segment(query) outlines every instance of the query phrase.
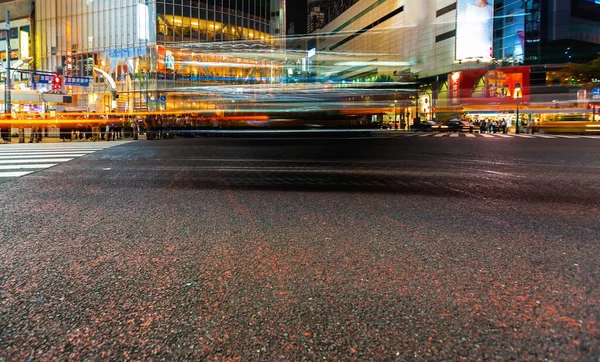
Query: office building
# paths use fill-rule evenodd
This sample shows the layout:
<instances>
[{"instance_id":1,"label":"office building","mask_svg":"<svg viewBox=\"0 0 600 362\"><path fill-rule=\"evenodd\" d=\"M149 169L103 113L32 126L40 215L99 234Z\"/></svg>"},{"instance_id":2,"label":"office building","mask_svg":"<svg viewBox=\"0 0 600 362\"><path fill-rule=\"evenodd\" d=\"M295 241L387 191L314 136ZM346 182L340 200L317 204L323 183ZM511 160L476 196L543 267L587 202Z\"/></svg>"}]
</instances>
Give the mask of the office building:
<instances>
[{"instance_id":1,"label":"office building","mask_svg":"<svg viewBox=\"0 0 600 362\"><path fill-rule=\"evenodd\" d=\"M596 55L600 41L600 5L590 0L551 1L529 0L490 0L477 2L473 0L360 0L315 33L317 41L316 67L319 77L330 78L345 82L376 81L387 79L399 82L417 82L419 87L418 107L405 107L409 116L431 119L453 117L465 111L476 111L493 104L496 111L501 112L515 107L517 103L532 104L537 92L545 92L547 87L530 88L530 83L545 82L548 71L562 69L569 62L584 62ZM574 91L564 91L560 101L574 100ZM540 103L548 102L548 98L540 97Z\"/></svg>"},{"instance_id":2,"label":"office building","mask_svg":"<svg viewBox=\"0 0 600 362\"><path fill-rule=\"evenodd\" d=\"M36 44L35 64L37 69L62 71L66 76L92 77L89 87L73 86L66 90L73 94L73 106L84 107L91 111L101 112L112 111L129 112L165 110L169 111L214 109L220 101L218 94L201 94L190 89L206 85L267 83L279 82L279 67L269 59L261 59L260 49L280 49L283 43L279 39L285 35L285 0L241 0L207 1L185 0L176 1L162 0L135 1L131 0L98 1L94 0L37 0L35 4ZM257 51L250 54L248 48Z\"/></svg>"}]
</instances>

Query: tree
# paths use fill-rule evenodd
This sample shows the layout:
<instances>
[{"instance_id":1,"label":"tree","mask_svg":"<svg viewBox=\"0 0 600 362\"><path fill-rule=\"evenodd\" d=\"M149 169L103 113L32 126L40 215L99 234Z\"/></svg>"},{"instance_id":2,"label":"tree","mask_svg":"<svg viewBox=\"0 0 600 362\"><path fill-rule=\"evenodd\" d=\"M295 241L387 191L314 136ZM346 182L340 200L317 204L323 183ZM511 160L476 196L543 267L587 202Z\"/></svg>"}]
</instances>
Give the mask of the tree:
<instances>
[{"instance_id":1,"label":"tree","mask_svg":"<svg viewBox=\"0 0 600 362\"><path fill-rule=\"evenodd\" d=\"M591 85L593 79L600 79L600 52L599 56L595 59L588 63L582 64L571 64L566 68L563 71L569 75L571 85L572 84L579 85L585 87Z\"/></svg>"}]
</instances>

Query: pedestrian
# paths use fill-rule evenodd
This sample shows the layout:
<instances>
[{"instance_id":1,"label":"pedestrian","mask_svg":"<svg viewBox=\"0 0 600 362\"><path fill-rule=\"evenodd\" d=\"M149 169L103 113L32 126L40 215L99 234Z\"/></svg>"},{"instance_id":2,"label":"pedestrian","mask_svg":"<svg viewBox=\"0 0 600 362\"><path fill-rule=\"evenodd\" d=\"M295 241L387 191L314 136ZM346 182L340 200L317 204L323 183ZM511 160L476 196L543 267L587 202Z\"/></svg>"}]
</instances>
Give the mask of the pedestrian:
<instances>
[{"instance_id":1,"label":"pedestrian","mask_svg":"<svg viewBox=\"0 0 600 362\"><path fill-rule=\"evenodd\" d=\"M506 134L507 132L507 123L505 119L503 118L501 123L502 133Z\"/></svg>"},{"instance_id":2,"label":"pedestrian","mask_svg":"<svg viewBox=\"0 0 600 362\"><path fill-rule=\"evenodd\" d=\"M33 143L35 139L36 143L37 141L37 135L38 129L37 131L37 126L33 125L31 129L31 133L29 143Z\"/></svg>"}]
</instances>

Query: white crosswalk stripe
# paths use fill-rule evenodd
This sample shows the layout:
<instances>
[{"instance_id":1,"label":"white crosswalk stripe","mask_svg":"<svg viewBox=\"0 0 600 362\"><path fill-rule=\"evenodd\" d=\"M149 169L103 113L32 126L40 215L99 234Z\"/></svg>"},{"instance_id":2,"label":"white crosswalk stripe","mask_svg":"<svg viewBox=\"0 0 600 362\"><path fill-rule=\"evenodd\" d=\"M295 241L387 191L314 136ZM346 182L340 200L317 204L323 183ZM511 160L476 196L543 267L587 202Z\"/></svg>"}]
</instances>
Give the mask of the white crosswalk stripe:
<instances>
[{"instance_id":1,"label":"white crosswalk stripe","mask_svg":"<svg viewBox=\"0 0 600 362\"><path fill-rule=\"evenodd\" d=\"M487 133L465 133L443 132L416 133L402 132L396 133L390 134L390 136L401 137L426 137L445 138L449 137L454 138L517 138L532 139L536 138L539 139L555 139L559 138L570 139L596 139L600 140L600 135L579 135L535 134L509 134Z\"/></svg>"},{"instance_id":2,"label":"white crosswalk stripe","mask_svg":"<svg viewBox=\"0 0 600 362\"><path fill-rule=\"evenodd\" d=\"M70 161L76 158L81 157L118 145L127 143L132 141L116 141L118 142L88 143L49 143L27 144L8 144L0 145L0 179L7 179L16 178L28 175L38 171L50 168L62 163Z\"/></svg>"}]
</instances>

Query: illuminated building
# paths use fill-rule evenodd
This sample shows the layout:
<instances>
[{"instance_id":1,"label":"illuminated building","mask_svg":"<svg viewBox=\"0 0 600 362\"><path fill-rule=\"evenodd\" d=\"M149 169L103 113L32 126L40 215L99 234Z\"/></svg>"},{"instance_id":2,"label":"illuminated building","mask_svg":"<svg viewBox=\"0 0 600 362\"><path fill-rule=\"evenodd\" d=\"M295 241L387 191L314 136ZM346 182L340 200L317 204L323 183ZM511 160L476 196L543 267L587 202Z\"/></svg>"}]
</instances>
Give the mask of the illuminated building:
<instances>
[{"instance_id":1,"label":"illuminated building","mask_svg":"<svg viewBox=\"0 0 600 362\"><path fill-rule=\"evenodd\" d=\"M484 107L482 100L495 93L495 87L488 79L494 79L496 70L517 80L516 71L503 69L509 67L517 67L523 80L541 86L529 89L530 84L514 83L523 89L523 100L527 99L531 90L531 100L543 103L548 99L538 95L546 90L545 83L548 71L544 68L518 66L525 65L559 63L562 68L565 63L586 61L597 53L600 42L600 5L594 0L547 1L535 0L438 0L434 1L408 0L360 0L315 33L317 41L316 69L318 78L328 78L342 82L377 82L381 81L410 82L418 94L418 101L404 108L410 118L436 119L435 107L440 118L455 116L463 111ZM462 71L460 97L450 102L449 75ZM495 107L500 113L516 105L516 101L509 102L505 97ZM565 91L563 95L565 102L571 99L573 92ZM497 101L488 99L487 104Z\"/></svg>"},{"instance_id":2,"label":"illuminated building","mask_svg":"<svg viewBox=\"0 0 600 362\"><path fill-rule=\"evenodd\" d=\"M6 47L7 35L4 30L5 28L5 10L10 11L10 29L8 33L8 40L10 41L11 49L9 56L11 61L12 77L12 89L19 90L26 90L28 87L29 73L25 72L19 72L18 69L28 69L32 61L33 54L32 27L32 1L21 0L0 1L2 11L0 11L0 83L3 89L6 75L4 67L7 56ZM15 102L15 110L19 109L18 102ZM0 97L3 103L4 93Z\"/></svg>"},{"instance_id":3,"label":"illuminated building","mask_svg":"<svg viewBox=\"0 0 600 362\"><path fill-rule=\"evenodd\" d=\"M93 77L91 87L71 87L75 106L98 112L115 111L126 112L199 109L214 107L213 96L200 96L205 102L196 101L188 90L212 84L279 83L279 67L274 63L235 49L280 49L282 45L278 38L285 36L285 0L220 0L216 1L178 0L155 0L147 1L115 0L110 1L89 0L35 1L36 46L36 68L51 71L62 66L66 75Z\"/></svg>"}]
</instances>

